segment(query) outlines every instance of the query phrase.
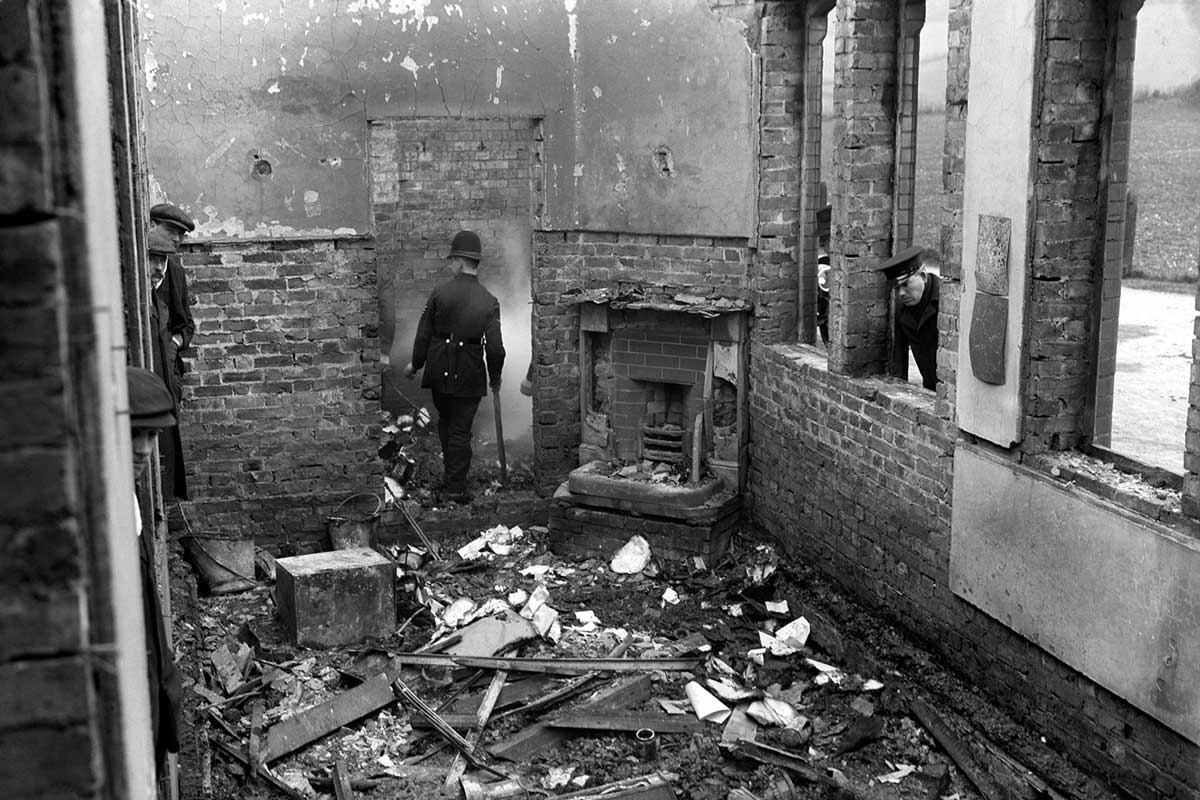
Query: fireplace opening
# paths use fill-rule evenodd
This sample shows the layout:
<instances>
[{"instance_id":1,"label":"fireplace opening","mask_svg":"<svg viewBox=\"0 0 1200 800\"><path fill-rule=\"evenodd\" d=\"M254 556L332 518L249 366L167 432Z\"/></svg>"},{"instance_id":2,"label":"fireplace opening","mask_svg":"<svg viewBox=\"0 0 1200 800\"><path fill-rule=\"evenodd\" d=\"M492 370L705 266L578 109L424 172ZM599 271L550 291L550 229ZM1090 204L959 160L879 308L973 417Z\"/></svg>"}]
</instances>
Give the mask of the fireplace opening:
<instances>
[{"instance_id":1,"label":"fireplace opening","mask_svg":"<svg viewBox=\"0 0 1200 800\"><path fill-rule=\"evenodd\" d=\"M688 387L664 383L646 383L646 394L645 413L641 427L641 457L648 460L676 464L683 462L685 457L685 437L687 432L685 415Z\"/></svg>"}]
</instances>

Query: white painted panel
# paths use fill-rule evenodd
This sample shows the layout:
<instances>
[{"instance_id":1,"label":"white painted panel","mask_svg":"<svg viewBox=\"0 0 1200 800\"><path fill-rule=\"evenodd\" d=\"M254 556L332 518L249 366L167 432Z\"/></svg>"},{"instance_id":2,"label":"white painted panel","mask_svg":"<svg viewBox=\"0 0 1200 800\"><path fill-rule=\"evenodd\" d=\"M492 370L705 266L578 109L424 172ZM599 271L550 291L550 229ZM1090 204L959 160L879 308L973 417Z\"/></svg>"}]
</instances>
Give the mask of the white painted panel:
<instances>
[{"instance_id":1,"label":"white painted panel","mask_svg":"<svg viewBox=\"0 0 1200 800\"><path fill-rule=\"evenodd\" d=\"M1200 743L1200 543L1137 517L1078 489L1062 486L1034 472L960 443L955 452L950 577L954 593L1193 742Z\"/></svg>"},{"instance_id":2,"label":"white painted panel","mask_svg":"<svg viewBox=\"0 0 1200 800\"><path fill-rule=\"evenodd\" d=\"M1005 447L1018 440L1020 433L1020 360L1022 347L1029 197L1032 101L1036 36L1035 0L1013 0L1001 3L976 3L972 12L963 223L963 250L957 400L958 423L961 428ZM969 351L969 334L974 302L979 214L1007 217L1012 221L1009 267L1009 312L1003 385L990 385L977 380L972 374Z\"/></svg>"}]
</instances>

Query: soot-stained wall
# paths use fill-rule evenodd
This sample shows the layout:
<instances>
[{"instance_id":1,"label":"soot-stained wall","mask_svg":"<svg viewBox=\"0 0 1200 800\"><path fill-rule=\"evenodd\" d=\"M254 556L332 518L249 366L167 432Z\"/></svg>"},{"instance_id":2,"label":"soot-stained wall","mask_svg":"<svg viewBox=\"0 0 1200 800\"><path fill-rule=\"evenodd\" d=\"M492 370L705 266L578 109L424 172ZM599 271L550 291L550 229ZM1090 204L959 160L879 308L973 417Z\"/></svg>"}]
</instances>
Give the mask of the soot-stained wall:
<instances>
[{"instance_id":1,"label":"soot-stained wall","mask_svg":"<svg viewBox=\"0 0 1200 800\"><path fill-rule=\"evenodd\" d=\"M199 4L182 0L163 0L146 7L144 23L148 142L153 196L180 204L199 220L198 236L209 238L324 236L370 232L367 132L369 120L410 116L507 116L545 119L548 226L746 236L752 223L753 62L747 40L754 4L739 3L715 12L704 4L663 0L634 4L571 0L561 3L519 0L498 6L374 0L248 0Z\"/></svg>"}]
</instances>

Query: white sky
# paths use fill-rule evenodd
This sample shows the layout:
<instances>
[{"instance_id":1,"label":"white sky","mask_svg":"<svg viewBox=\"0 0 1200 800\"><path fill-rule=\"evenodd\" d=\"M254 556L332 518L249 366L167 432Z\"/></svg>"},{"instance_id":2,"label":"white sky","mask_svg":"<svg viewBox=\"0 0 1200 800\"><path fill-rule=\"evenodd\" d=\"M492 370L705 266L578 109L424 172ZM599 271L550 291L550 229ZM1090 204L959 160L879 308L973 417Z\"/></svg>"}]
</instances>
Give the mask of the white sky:
<instances>
[{"instance_id":1,"label":"white sky","mask_svg":"<svg viewBox=\"0 0 1200 800\"><path fill-rule=\"evenodd\" d=\"M1139 13L1135 63L1135 91L1168 90L1189 84L1200 79L1200 0L1147 0ZM947 24L948 0L927 0L926 22L921 35L920 107L941 107L944 102L948 28ZM832 113L833 47L826 46L825 50L824 81L826 113Z\"/></svg>"}]
</instances>

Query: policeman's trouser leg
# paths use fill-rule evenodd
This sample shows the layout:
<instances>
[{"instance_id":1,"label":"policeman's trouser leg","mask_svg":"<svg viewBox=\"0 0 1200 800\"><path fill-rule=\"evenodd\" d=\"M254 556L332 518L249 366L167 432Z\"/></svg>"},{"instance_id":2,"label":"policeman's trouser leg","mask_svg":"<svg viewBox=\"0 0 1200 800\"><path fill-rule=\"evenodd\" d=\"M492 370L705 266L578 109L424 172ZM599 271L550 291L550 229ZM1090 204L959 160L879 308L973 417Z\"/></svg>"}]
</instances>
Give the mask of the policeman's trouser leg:
<instances>
[{"instance_id":1,"label":"policeman's trouser leg","mask_svg":"<svg viewBox=\"0 0 1200 800\"><path fill-rule=\"evenodd\" d=\"M467 487L466 483L472 457L472 424L480 401L479 397L452 397L435 393L434 402L439 414L439 434L442 440L444 472L443 488L446 492L456 494L464 492Z\"/></svg>"}]
</instances>

